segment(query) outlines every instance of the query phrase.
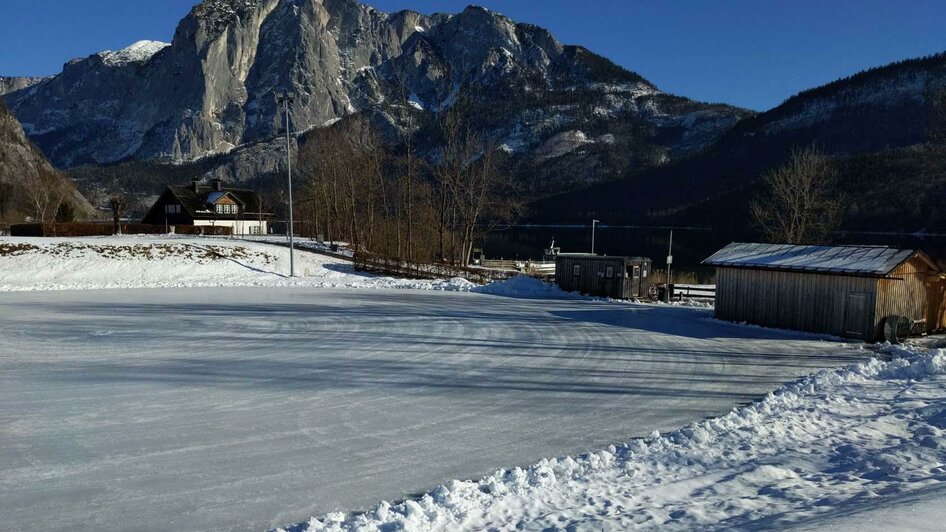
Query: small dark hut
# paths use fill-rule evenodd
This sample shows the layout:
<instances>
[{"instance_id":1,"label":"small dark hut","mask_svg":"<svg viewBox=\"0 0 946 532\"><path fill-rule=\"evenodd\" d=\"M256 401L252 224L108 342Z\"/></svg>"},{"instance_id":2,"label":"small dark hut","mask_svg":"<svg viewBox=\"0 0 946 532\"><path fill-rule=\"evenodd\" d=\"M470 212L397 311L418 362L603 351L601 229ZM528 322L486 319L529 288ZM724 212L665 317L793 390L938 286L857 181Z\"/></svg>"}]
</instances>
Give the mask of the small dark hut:
<instances>
[{"instance_id":1,"label":"small dark hut","mask_svg":"<svg viewBox=\"0 0 946 532\"><path fill-rule=\"evenodd\" d=\"M717 272L716 302L715 311L717 318L729 321L750 323L771 327L828 334L874 341L885 337L884 325L891 320L908 321L914 334L931 332L946 327L943 303L943 276L934 262L923 251L873 247L839 246L812 246L735 243L729 245L705 260L704 264L715 267Z\"/></svg>"},{"instance_id":2,"label":"small dark hut","mask_svg":"<svg viewBox=\"0 0 946 532\"><path fill-rule=\"evenodd\" d=\"M647 298L650 286L651 260L643 257L616 257L585 254L560 254L555 257L555 277L557 285L566 291L617 299Z\"/></svg>"}]
</instances>

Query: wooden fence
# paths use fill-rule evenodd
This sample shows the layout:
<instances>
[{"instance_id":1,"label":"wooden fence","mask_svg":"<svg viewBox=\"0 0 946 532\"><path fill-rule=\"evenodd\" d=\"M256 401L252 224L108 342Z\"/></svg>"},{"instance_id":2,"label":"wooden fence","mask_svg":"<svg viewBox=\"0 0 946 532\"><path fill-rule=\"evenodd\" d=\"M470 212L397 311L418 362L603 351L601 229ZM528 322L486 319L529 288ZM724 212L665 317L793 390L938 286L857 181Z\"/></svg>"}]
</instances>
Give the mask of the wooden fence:
<instances>
[{"instance_id":1,"label":"wooden fence","mask_svg":"<svg viewBox=\"0 0 946 532\"><path fill-rule=\"evenodd\" d=\"M416 279L439 279L462 278L472 282L482 284L499 280L505 280L518 275L518 272L505 270L496 270L484 268L475 268L455 266L446 264L428 264L414 263L367 253L359 252L354 254L353 261L355 270Z\"/></svg>"},{"instance_id":2,"label":"wooden fence","mask_svg":"<svg viewBox=\"0 0 946 532\"><path fill-rule=\"evenodd\" d=\"M674 284L672 295L678 299L689 298L716 299L716 290L715 286L686 285L682 284Z\"/></svg>"}]
</instances>

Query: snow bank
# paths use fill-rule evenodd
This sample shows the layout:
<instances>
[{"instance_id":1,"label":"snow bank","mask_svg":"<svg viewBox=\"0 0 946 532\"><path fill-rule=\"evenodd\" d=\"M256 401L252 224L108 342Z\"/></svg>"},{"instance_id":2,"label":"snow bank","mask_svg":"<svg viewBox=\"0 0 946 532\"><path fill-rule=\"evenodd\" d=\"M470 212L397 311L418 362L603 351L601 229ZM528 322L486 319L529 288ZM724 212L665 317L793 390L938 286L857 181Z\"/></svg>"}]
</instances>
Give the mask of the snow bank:
<instances>
[{"instance_id":1,"label":"snow bank","mask_svg":"<svg viewBox=\"0 0 946 532\"><path fill-rule=\"evenodd\" d=\"M348 261L314 253L296 251L296 277L289 277L289 249L260 241L220 238L173 236L113 236L84 238L0 238L0 291L229 286L294 286L370 288L396 288L457 291L530 298L582 298L532 278L521 277L481 286L460 278L445 280L413 280L379 276L356 272ZM317 251L327 251L314 243L301 243Z\"/></svg>"},{"instance_id":2,"label":"snow bank","mask_svg":"<svg viewBox=\"0 0 946 532\"><path fill-rule=\"evenodd\" d=\"M686 529L705 527L780 529L790 525L821 526L840 512L849 516L946 481L946 349L924 353L887 347L893 358L889 363L875 359L839 370L824 371L783 387L757 403L662 436L655 433L648 438L580 456L546 460L526 469L501 470L479 481L450 481L422 497L394 505L384 502L364 514L332 513L296 526L292 530L353 530L532 529L587 527L593 529L663 528Z\"/></svg>"},{"instance_id":3,"label":"snow bank","mask_svg":"<svg viewBox=\"0 0 946 532\"><path fill-rule=\"evenodd\" d=\"M444 280L413 280L378 276L354 271L350 263L342 259L301 251L295 253L296 277L289 278L289 249L272 243L285 243L271 237L236 239L214 237L131 235L123 236L68 238L30 238L0 237L0 292L12 291L135 288L240 286L304 286L342 288L396 288L469 292L502 296L541 299L567 299L608 300L563 291L557 286L523 275L481 286L459 278ZM300 240L298 246L317 252L330 251L324 244ZM696 301L673 302L687 306L711 308ZM335 255L352 256L350 251L342 250Z\"/></svg>"},{"instance_id":4,"label":"snow bank","mask_svg":"<svg viewBox=\"0 0 946 532\"><path fill-rule=\"evenodd\" d=\"M574 293L564 292L559 287L528 276L517 276L505 281L497 281L484 286L475 287L470 290L479 293L511 297L520 297L538 299L587 299L587 297Z\"/></svg>"},{"instance_id":5,"label":"snow bank","mask_svg":"<svg viewBox=\"0 0 946 532\"><path fill-rule=\"evenodd\" d=\"M404 288L434 290L468 291L477 286L462 279L425 281L388 278L357 273L347 261L307 252L295 252L296 277L289 277L289 249L255 242L224 238L117 236L96 238L0 238L0 292L9 291L132 288L234 286L303 286L369 288Z\"/></svg>"}]
</instances>

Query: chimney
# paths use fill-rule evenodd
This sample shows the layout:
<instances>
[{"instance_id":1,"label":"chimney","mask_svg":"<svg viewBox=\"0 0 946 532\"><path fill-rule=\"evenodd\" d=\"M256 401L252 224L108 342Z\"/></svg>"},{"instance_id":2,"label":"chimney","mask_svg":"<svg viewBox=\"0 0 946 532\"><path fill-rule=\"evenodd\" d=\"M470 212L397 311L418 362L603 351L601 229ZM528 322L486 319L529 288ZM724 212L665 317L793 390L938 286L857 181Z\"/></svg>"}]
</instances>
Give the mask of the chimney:
<instances>
[{"instance_id":1,"label":"chimney","mask_svg":"<svg viewBox=\"0 0 946 532\"><path fill-rule=\"evenodd\" d=\"M199 193L200 179L194 178L196 179L192 179L192 188L195 193Z\"/></svg>"},{"instance_id":2,"label":"chimney","mask_svg":"<svg viewBox=\"0 0 946 532\"><path fill-rule=\"evenodd\" d=\"M212 180L212 185L213 191L217 192L221 192L222 190L222 183L221 179L217 178L216 178Z\"/></svg>"}]
</instances>

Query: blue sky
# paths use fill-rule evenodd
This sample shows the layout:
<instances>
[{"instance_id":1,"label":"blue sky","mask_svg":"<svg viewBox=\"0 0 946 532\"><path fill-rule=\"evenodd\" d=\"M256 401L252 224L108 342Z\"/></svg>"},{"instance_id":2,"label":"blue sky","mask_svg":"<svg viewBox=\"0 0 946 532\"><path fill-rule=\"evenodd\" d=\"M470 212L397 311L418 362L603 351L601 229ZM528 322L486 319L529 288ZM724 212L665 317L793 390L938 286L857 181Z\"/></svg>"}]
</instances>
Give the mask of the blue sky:
<instances>
[{"instance_id":1,"label":"blue sky","mask_svg":"<svg viewBox=\"0 0 946 532\"><path fill-rule=\"evenodd\" d=\"M667 91L699 100L730 103L759 110L770 108L794 93L873 66L946 50L946 0L822 0L639 1L627 0L477 0L479 4L501 12L514 19L547 27L563 42L585 46L642 75ZM189 11L195 0L38 0L34 2L0 1L0 75L47 75L59 72L64 61L106 49L118 49L140 39L170 40L179 19ZM367 0L385 12L408 8L427 13L460 11L471 1L437 0Z\"/></svg>"}]
</instances>

